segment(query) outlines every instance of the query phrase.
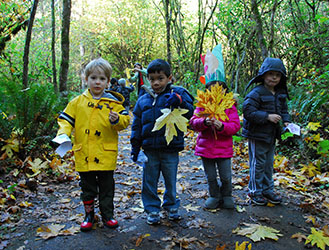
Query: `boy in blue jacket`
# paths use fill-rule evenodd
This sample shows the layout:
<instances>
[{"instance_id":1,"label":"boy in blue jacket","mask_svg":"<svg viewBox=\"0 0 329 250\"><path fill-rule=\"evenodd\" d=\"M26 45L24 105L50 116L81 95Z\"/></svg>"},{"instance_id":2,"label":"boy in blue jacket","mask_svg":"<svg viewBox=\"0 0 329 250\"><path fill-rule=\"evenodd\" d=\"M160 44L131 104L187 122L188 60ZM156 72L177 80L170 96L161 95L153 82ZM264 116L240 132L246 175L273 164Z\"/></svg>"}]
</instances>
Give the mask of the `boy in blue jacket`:
<instances>
[{"instance_id":1,"label":"boy in blue jacket","mask_svg":"<svg viewBox=\"0 0 329 250\"><path fill-rule=\"evenodd\" d=\"M181 219L178 209L180 205L180 200L176 198L176 190L177 170L179 159L178 152L184 149L184 140L183 133L177 129L177 134L168 146L165 137L165 126L160 130L152 132L154 126L156 121L162 114L161 109L168 108L181 108L190 110L184 116L189 120L193 114L193 96L185 89L171 84L172 77L170 65L165 60L157 59L150 63L147 69L148 78L151 85L151 90L140 97L135 106L133 113L134 117L131 138L132 150L131 154L134 162L136 161L141 148L142 148L149 161L144 163L143 170L142 198L144 209L147 214L147 223L153 225L160 223L160 217L161 201L157 194L157 190L160 173L164 176L165 190L162 207L169 212L169 220L177 220Z\"/></svg>"},{"instance_id":2,"label":"boy in blue jacket","mask_svg":"<svg viewBox=\"0 0 329 250\"><path fill-rule=\"evenodd\" d=\"M268 200L274 204L281 204L282 198L274 192L273 171L273 165L275 149L275 143L276 139L280 139L281 133L280 122L282 121L286 127L290 122L286 100L288 97L288 93L286 83L286 70L282 61L277 58L266 58L263 63L259 71L257 76L250 81L247 88L254 83L261 83L251 90L246 97L243 106L243 115L244 117L242 135L248 138L250 174L249 185L249 196L253 204L260 205L266 205Z\"/></svg>"}]
</instances>

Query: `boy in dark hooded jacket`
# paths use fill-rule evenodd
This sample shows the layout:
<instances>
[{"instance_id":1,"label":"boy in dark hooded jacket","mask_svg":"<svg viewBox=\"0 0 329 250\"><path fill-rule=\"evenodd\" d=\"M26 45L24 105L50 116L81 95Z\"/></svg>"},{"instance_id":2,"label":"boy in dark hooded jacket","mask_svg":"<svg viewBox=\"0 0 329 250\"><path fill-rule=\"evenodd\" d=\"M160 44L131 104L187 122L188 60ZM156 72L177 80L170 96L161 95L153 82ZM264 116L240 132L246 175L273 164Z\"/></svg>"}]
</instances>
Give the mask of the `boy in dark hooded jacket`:
<instances>
[{"instance_id":1,"label":"boy in dark hooded jacket","mask_svg":"<svg viewBox=\"0 0 329 250\"><path fill-rule=\"evenodd\" d=\"M248 138L250 174L249 187L249 196L254 204L259 205L266 205L268 201L274 204L281 204L282 198L274 192L273 171L273 165L275 149L275 143L276 139L280 139L281 134L280 121L286 126L290 123L290 115L289 115L286 101L288 94L286 83L286 70L281 60L277 58L266 58L263 63L256 77L251 80L247 86L247 88L254 83L262 83L251 90L247 95L243 104L243 115L244 117L242 135Z\"/></svg>"}]
</instances>

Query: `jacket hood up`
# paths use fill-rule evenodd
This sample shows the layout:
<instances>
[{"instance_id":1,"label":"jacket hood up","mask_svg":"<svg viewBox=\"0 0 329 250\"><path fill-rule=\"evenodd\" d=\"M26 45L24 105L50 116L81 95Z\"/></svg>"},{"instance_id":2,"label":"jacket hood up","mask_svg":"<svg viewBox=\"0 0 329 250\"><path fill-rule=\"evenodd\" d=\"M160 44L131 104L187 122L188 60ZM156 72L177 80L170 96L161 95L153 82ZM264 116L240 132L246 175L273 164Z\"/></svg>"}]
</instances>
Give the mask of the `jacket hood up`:
<instances>
[{"instance_id":1,"label":"jacket hood up","mask_svg":"<svg viewBox=\"0 0 329 250\"><path fill-rule=\"evenodd\" d=\"M273 58L267 57L264 61L256 77L253 78L248 84L246 88L246 90L254 83L263 83L263 76L266 72L271 71L277 71L281 73L282 74L280 83L274 88L279 89L284 89L288 95L287 84L286 85L287 78L287 74L286 69L281 59L277 58Z\"/></svg>"}]
</instances>

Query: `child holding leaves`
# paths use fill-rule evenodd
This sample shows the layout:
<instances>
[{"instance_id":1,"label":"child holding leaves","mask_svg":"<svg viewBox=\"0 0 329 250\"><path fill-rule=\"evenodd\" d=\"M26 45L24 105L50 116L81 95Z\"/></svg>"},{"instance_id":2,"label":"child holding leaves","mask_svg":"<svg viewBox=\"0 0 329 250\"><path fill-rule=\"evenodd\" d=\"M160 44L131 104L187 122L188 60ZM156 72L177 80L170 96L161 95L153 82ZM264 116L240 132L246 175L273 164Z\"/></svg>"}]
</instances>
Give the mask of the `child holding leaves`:
<instances>
[{"instance_id":1,"label":"child holding leaves","mask_svg":"<svg viewBox=\"0 0 329 250\"><path fill-rule=\"evenodd\" d=\"M205 173L207 178L209 191L209 197L205 203L205 207L209 209L214 209L220 207L231 209L235 207L232 196L232 183L231 158L233 155L233 141L232 136L238 132L240 128L240 123L235 101L233 98L233 93L226 93L228 89L225 83L225 74L221 48L221 45L217 45L212 52L208 51L204 59L206 93L199 91L196 99L199 101L190 122L191 127L199 133L195 150L195 155L201 156L202 161Z\"/></svg>"}]
</instances>

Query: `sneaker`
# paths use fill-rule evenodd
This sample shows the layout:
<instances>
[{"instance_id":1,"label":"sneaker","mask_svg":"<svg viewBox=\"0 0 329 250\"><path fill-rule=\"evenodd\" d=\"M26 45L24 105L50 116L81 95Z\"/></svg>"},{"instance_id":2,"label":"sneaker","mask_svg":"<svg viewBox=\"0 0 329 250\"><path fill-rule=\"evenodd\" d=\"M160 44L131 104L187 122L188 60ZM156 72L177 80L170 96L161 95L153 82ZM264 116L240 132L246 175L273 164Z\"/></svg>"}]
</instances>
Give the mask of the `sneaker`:
<instances>
[{"instance_id":1,"label":"sneaker","mask_svg":"<svg viewBox=\"0 0 329 250\"><path fill-rule=\"evenodd\" d=\"M155 225L160 224L160 216L158 212L152 212L148 214L147 219L147 223L151 225Z\"/></svg>"},{"instance_id":2,"label":"sneaker","mask_svg":"<svg viewBox=\"0 0 329 250\"><path fill-rule=\"evenodd\" d=\"M248 194L248 195L250 198L252 203L257 204L255 205L263 206L267 205L267 200L261 195L256 195Z\"/></svg>"},{"instance_id":3,"label":"sneaker","mask_svg":"<svg viewBox=\"0 0 329 250\"><path fill-rule=\"evenodd\" d=\"M169 210L169 217L168 215L169 220L178 220L182 219L181 215L178 213L178 209L177 208L173 208Z\"/></svg>"},{"instance_id":4,"label":"sneaker","mask_svg":"<svg viewBox=\"0 0 329 250\"><path fill-rule=\"evenodd\" d=\"M103 220L104 225L110 228L115 228L119 226L118 221L112 218L112 219L107 220Z\"/></svg>"},{"instance_id":5,"label":"sneaker","mask_svg":"<svg viewBox=\"0 0 329 250\"><path fill-rule=\"evenodd\" d=\"M275 204L280 204L282 201L282 197L278 195L273 192L270 192L272 193L264 194L263 195L270 203Z\"/></svg>"}]
</instances>

